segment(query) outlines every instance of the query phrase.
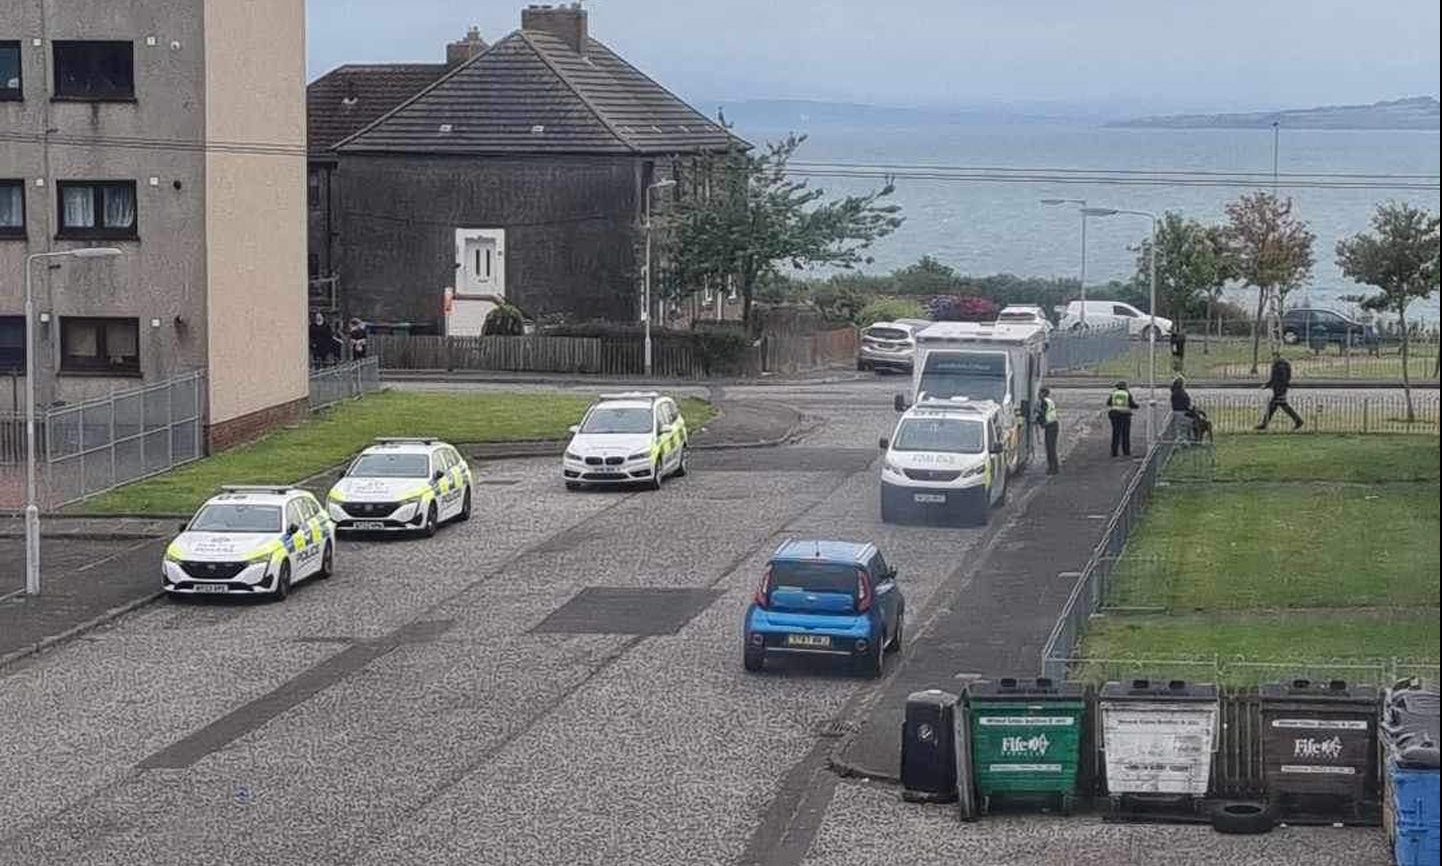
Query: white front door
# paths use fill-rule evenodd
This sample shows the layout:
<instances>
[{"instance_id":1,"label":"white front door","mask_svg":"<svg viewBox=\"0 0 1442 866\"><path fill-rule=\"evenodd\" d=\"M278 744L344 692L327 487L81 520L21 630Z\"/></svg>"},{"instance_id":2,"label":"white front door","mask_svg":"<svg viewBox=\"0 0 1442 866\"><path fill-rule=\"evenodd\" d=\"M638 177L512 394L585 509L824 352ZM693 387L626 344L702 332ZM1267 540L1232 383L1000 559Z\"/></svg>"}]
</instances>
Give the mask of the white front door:
<instances>
[{"instance_id":1,"label":"white front door","mask_svg":"<svg viewBox=\"0 0 1442 866\"><path fill-rule=\"evenodd\" d=\"M455 230L455 284L447 320L447 333L456 336L477 336L481 334L485 318L506 296L506 268L505 229L459 228Z\"/></svg>"}]
</instances>

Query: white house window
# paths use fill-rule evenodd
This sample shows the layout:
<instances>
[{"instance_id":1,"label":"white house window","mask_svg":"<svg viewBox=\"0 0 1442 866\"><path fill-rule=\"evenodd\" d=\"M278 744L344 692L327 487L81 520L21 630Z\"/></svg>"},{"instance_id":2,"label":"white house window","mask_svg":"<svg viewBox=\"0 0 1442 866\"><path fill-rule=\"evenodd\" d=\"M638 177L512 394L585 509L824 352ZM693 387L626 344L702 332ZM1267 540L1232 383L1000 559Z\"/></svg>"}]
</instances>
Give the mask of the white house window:
<instances>
[{"instance_id":1,"label":"white house window","mask_svg":"<svg viewBox=\"0 0 1442 866\"><path fill-rule=\"evenodd\" d=\"M137 318L88 318L62 317L61 322L61 372L131 375L140 374L139 343L139 323Z\"/></svg>"},{"instance_id":2,"label":"white house window","mask_svg":"<svg viewBox=\"0 0 1442 866\"><path fill-rule=\"evenodd\" d=\"M58 183L60 203L60 236L78 238L134 238L137 232L136 187L134 181L79 182L67 181Z\"/></svg>"},{"instance_id":3,"label":"white house window","mask_svg":"<svg viewBox=\"0 0 1442 866\"><path fill-rule=\"evenodd\" d=\"M22 180L0 180L0 237L25 237L24 185Z\"/></svg>"}]
</instances>

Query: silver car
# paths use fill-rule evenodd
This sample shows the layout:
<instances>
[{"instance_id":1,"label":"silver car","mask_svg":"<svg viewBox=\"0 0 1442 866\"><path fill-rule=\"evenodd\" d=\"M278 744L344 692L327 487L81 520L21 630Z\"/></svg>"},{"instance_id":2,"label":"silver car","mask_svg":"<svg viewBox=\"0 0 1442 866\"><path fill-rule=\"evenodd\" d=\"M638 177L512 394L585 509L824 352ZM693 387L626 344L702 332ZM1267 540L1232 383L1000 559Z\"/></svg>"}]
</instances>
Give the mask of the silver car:
<instances>
[{"instance_id":1,"label":"silver car","mask_svg":"<svg viewBox=\"0 0 1442 866\"><path fill-rule=\"evenodd\" d=\"M857 363L857 370L874 370L887 369L908 372L912 370L915 354L915 334L928 322L913 322L888 321L875 323L862 331Z\"/></svg>"}]
</instances>

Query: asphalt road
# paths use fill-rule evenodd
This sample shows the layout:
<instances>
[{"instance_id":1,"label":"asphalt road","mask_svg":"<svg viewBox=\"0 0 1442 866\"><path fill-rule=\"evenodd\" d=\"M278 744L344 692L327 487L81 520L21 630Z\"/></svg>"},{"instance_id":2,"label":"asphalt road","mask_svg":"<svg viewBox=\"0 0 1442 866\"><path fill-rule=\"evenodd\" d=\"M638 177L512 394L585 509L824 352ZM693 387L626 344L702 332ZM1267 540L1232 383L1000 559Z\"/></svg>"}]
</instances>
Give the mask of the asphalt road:
<instances>
[{"instance_id":1,"label":"asphalt road","mask_svg":"<svg viewBox=\"0 0 1442 866\"><path fill-rule=\"evenodd\" d=\"M767 555L784 536L874 539L900 571L910 616L925 614L928 601L982 531L887 527L878 522L875 439L890 432L892 381L768 388L753 397L783 401L824 422L793 448L695 454L692 474L659 491L565 493L550 458L482 464L473 520L427 540L344 542L335 579L300 587L285 604L162 603L0 673L0 864L416 863L639 864L956 862L980 834L991 841L976 851L996 863L1161 862L1103 856L1110 831L1090 821L984 822L962 829L946 811L902 804L893 789L835 781L817 759L873 684L814 666L790 665L757 677L740 670L739 623ZM1192 829L1191 856L1167 862L1377 863L1377 833L1349 830L1276 860ZM1168 853L1176 827L1127 828L1125 844ZM788 791L815 786L828 793L813 816L787 814Z\"/></svg>"}]
</instances>

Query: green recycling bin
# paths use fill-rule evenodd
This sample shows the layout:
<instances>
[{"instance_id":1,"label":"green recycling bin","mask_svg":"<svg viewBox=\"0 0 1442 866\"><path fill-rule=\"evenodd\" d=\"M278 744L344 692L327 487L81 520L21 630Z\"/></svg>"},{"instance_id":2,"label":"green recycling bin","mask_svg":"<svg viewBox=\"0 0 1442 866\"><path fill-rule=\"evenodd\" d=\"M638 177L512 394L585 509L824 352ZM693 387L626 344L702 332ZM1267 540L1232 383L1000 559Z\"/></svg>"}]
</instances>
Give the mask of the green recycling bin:
<instances>
[{"instance_id":1,"label":"green recycling bin","mask_svg":"<svg viewBox=\"0 0 1442 866\"><path fill-rule=\"evenodd\" d=\"M1070 813L1076 793L1086 706L1084 690L1080 684L1057 684L1048 679L1022 680L1004 678L998 681L979 684L968 690L974 781L982 812L988 812L994 799L1021 801L1050 800L1064 813Z\"/></svg>"}]
</instances>

